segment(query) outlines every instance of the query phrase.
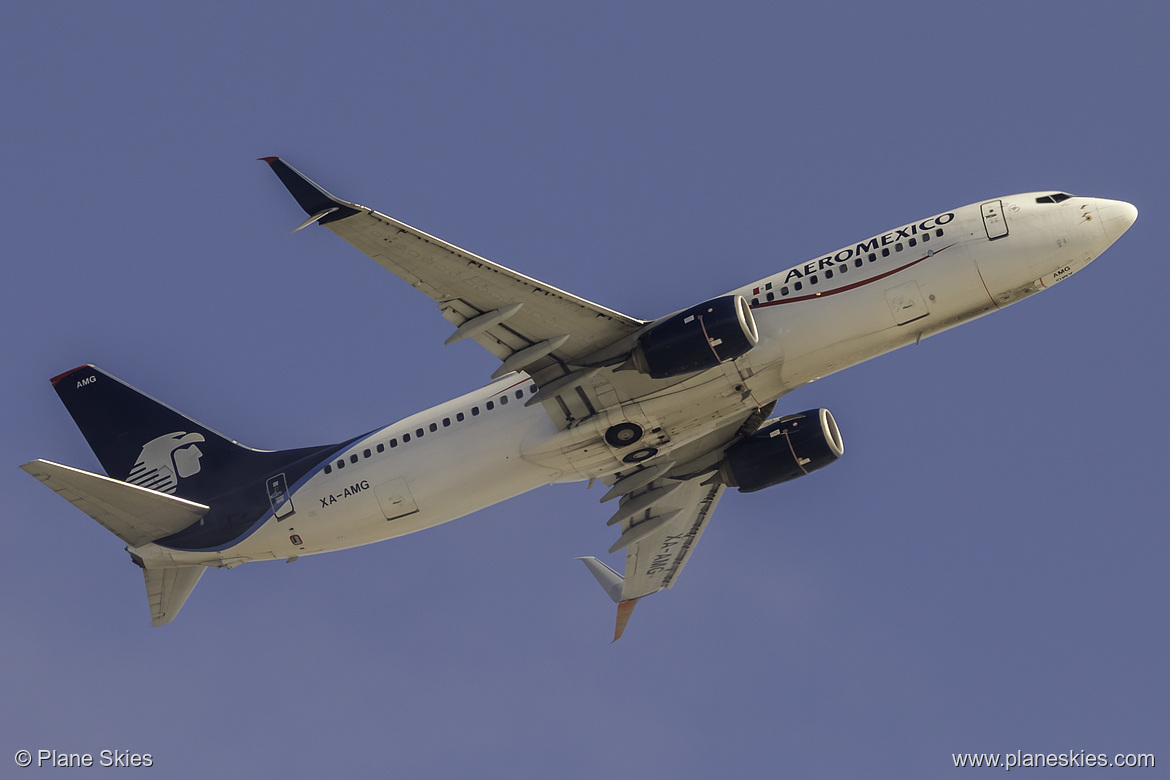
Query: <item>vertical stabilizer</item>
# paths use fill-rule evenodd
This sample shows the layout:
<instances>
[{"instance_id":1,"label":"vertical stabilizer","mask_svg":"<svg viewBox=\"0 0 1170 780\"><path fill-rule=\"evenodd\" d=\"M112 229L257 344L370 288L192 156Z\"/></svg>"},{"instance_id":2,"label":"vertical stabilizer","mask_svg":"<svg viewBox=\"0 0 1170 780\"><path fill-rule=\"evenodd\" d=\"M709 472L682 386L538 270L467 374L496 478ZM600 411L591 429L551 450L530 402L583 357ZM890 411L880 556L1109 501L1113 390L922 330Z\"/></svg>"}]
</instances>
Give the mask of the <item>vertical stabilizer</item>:
<instances>
[{"instance_id":1,"label":"vertical stabilizer","mask_svg":"<svg viewBox=\"0 0 1170 780\"><path fill-rule=\"evenodd\" d=\"M141 487L205 503L208 499L225 492L232 486L222 478L223 469L206 468L208 463L225 464L239 461L242 454L250 450L215 432L92 365L86 365L51 379L54 388L108 475Z\"/></svg>"},{"instance_id":2,"label":"vertical stabilizer","mask_svg":"<svg viewBox=\"0 0 1170 780\"><path fill-rule=\"evenodd\" d=\"M84 365L53 378L51 383L108 475L104 476L43 460L29 461L21 467L126 542L134 562L142 567L154 626L171 623L207 568L201 565L149 568L133 549L152 544L175 550L212 552L230 547L272 517L283 522L298 510L291 497L300 481L308 478L347 443L272 452L247 448L154 399L92 365Z\"/></svg>"},{"instance_id":3,"label":"vertical stabilizer","mask_svg":"<svg viewBox=\"0 0 1170 780\"><path fill-rule=\"evenodd\" d=\"M207 514L187 527L155 541L181 550L208 549L229 545L268 516L280 510L282 519L296 510L286 499L297 482L318 467L344 444L279 451L264 451L245 447L147 395L94 366L86 365L55 377L51 383L110 478L137 487L204 505Z\"/></svg>"}]
</instances>

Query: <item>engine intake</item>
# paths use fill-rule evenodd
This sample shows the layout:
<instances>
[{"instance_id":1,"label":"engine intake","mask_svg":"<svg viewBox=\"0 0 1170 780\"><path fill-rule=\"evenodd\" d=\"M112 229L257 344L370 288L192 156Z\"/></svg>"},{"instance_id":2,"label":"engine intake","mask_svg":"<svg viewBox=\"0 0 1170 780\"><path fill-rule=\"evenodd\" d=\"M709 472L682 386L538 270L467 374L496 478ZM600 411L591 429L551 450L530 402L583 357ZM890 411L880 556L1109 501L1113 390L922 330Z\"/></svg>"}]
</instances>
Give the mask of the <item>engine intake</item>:
<instances>
[{"instance_id":1,"label":"engine intake","mask_svg":"<svg viewBox=\"0 0 1170 780\"><path fill-rule=\"evenodd\" d=\"M632 355L634 367L654 378L666 378L708 369L743 355L758 343L759 336L750 307L742 295L730 295L714 299L669 316L652 325L639 338Z\"/></svg>"},{"instance_id":2,"label":"engine intake","mask_svg":"<svg viewBox=\"0 0 1170 780\"><path fill-rule=\"evenodd\" d=\"M787 416L764 426L753 435L729 448L720 467L720 475L727 485L738 488L740 492L753 492L803 476L834 462L843 454L843 445L839 429L831 413L824 408L810 410Z\"/></svg>"}]
</instances>

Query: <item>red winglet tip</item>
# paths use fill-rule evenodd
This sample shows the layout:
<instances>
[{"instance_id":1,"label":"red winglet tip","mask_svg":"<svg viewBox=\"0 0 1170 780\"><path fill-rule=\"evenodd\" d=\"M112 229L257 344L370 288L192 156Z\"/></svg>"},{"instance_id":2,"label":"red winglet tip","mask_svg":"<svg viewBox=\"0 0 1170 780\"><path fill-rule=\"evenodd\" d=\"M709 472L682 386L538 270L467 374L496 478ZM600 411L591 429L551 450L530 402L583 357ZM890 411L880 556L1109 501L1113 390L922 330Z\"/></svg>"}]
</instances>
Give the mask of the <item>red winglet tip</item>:
<instances>
[{"instance_id":1,"label":"red winglet tip","mask_svg":"<svg viewBox=\"0 0 1170 780\"><path fill-rule=\"evenodd\" d=\"M632 600L620 602L618 605L617 617L613 642L618 641L621 637L631 616L638 599L632 599Z\"/></svg>"},{"instance_id":2,"label":"red winglet tip","mask_svg":"<svg viewBox=\"0 0 1170 780\"><path fill-rule=\"evenodd\" d=\"M269 156L267 157L262 157L257 159L265 162L269 164L269 165L273 165L277 160L278 162L280 158L276 156Z\"/></svg>"},{"instance_id":3,"label":"red winglet tip","mask_svg":"<svg viewBox=\"0 0 1170 780\"><path fill-rule=\"evenodd\" d=\"M80 370L87 368L92 368L92 364L86 364L72 369L49 379L54 388L58 383L66 377Z\"/></svg>"}]
</instances>

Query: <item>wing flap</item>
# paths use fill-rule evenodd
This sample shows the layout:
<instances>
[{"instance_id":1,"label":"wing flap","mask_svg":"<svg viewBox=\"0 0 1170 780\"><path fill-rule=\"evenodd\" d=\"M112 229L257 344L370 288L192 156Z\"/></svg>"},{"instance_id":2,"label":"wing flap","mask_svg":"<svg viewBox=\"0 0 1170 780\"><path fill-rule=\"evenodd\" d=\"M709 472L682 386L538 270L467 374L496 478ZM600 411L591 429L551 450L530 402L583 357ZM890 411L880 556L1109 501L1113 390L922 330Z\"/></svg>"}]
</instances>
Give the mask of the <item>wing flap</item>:
<instances>
[{"instance_id":1,"label":"wing flap","mask_svg":"<svg viewBox=\"0 0 1170 780\"><path fill-rule=\"evenodd\" d=\"M671 493L644 513L649 517L638 517L622 522L623 536L639 523L654 522L656 518L668 517L659 526L628 546L622 595L622 601L636 599L673 586L702 535L725 489L722 483L704 485L701 475L681 483L681 488ZM651 482L652 489L659 482Z\"/></svg>"},{"instance_id":2,"label":"wing flap","mask_svg":"<svg viewBox=\"0 0 1170 780\"><path fill-rule=\"evenodd\" d=\"M195 523L210 510L207 506L96 474L44 460L35 460L20 467L36 478L133 547L137 547L177 532Z\"/></svg>"},{"instance_id":3,"label":"wing flap","mask_svg":"<svg viewBox=\"0 0 1170 780\"><path fill-rule=\"evenodd\" d=\"M702 534L725 488L721 482L706 484L705 473L685 480L656 479L640 486L646 491L635 490L623 497L623 502L638 508L637 513L621 521L622 536L610 551L626 548L626 561L624 577L593 556L580 558L618 607L614 642L622 636L635 606L640 598L673 586Z\"/></svg>"}]
</instances>

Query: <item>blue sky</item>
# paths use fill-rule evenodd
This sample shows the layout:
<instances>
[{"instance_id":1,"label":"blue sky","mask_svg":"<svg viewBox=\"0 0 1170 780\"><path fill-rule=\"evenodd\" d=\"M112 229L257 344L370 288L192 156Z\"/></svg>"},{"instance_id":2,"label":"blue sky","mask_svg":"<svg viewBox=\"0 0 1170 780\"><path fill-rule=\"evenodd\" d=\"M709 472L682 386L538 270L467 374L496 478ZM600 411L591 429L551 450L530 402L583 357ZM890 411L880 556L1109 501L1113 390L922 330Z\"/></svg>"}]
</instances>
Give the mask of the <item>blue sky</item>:
<instances>
[{"instance_id":1,"label":"blue sky","mask_svg":"<svg viewBox=\"0 0 1170 780\"><path fill-rule=\"evenodd\" d=\"M0 763L19 749L151 752L156 776L232 774L563 777L940 777L956 752L1151 752L1168 764L1166 437L1165 152L1168 11L1158 5L1089 3L695 4L243 4L212 2L182 7L144 3L13 6L0 33L5 282L0 289L3 526ZM484 384L497 363L470 341L443 347L449 328L432 303L321 228L288 235L303 215L258 156L281 155L338 196L371 206L524 273L637 317L656 317L907 221L998 195L1049 188L1132 201L1142 213L1132 231L1076 279L1010 309L795 391L777 409L831 408L844 432L846 458L813 477L751 495L729 493L678 586L641 604L621 642L609 646L614 608L574 556L603 553L613 541L597 492L576 484L543 489L434 530L349 552L208 572L174 625L151 630L141 578L114 537L16 468L38 456L97 471L99 467L46 380L89 361L248 445L274 449L340 441Z\"/></svg>"}]
</instances>

